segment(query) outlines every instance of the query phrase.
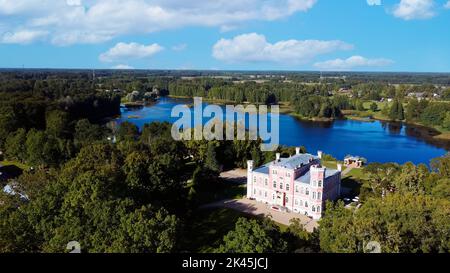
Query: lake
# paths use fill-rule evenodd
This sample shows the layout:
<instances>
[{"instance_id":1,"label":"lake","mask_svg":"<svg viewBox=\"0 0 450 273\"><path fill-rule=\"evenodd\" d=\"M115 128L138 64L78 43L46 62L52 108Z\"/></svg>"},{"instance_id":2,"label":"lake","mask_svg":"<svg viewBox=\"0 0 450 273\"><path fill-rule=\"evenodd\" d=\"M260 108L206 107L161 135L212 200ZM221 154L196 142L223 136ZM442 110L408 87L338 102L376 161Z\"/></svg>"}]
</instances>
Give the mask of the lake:
<instances>
[{"instance_id":1,"label":"lake","mask_svg":"<svg viewBox=\"0 0 450 273\"><path fill-rule=\"evenodd\" d=\"M301 121L287 114L280 114L280 144L290 146L305 146L309 153L315 153L318 149L341 160L348 154L361 156L367 158L369 162L391 162L404 163L410 161L416 164L421 163L429 164L431 159L445 155L450 146L448 142L439 142L431 139L431 131L425 128L398 123L375 121L370 122L350 120L338 120L331 122L323 122ZM116 120L120 123L126 121L132 122L140 128L146 123L166 121L172 123L178 119L169 117L173 107L178 104L190 104L193 100L164 98L152 106L135 109L122 108L122 116Z\"/></svg>"}]
</instances>

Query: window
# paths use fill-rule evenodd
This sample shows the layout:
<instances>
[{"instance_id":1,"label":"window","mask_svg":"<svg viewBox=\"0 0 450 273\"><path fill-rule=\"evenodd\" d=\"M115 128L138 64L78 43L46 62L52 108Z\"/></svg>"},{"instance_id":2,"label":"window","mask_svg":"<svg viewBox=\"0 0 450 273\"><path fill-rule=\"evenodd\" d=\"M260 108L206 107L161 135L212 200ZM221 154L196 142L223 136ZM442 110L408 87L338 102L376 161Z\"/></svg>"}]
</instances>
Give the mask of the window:
<instances>
[{"instance_id":1,"label":"window","mask_svg":"<svg viewBox=\"0 0 450 273\"><path fill-rule=\"evenodd\" d=\"M301 187L301 194L304 194L304 189L305 188Z\"/></svg>"},{"instance_id":2,"label":"window","mask_svg":"<svg viewBox=\"0 0 450 273\"><path fill-rule=\"evenodd\" d=\"M296 198L294 202L297 207L298 204L298 200Z\"/></svg>"},{"instance_id":3,"label":"window","mask_svg":"<svg viewBox=\"0 0 450 273\"><path fill-rule=\"evenodd\" d=\"M273 194L272 197L273 200L275 200L275 194Z\"/></svg>"},{"instance_id":4,"label":"window","mask_svg":"<svg viewBox=\"0 0 450 273\"><path fill-rule=\"evenodd\" d=\"M317 186L316 181L313 181L312 184L313 187Z\"/></svg>"},{"instance_id":5,"label":"window","mask_svg":"<svg viewBox=\"0 0 450 273\"><path fill-rule=\"evenodd\" d=\"M280 184L280 188L282 191L283 187L283 184L281 182Z\"/></svg>"},{"instance_id":6,"label":"window","mask_svg":"<svg viewBox=\"0 0 450 273\"><path fill-rule=\"evenodd\" d=\"M306 193L305 191L306 195L309 195L309 190L310 189L306 188Z\"/></svg>"},{"instance_id":7,"label":"window","mask_svg":"<svg viewBox=\"0 0 450 273\"><path fill-rule=\"evenodd\" d=\"M265 182L265 186L268 186L268 179L266 177Z\"/></svg>"},{"instance_id":8,"label":"window","mask_svg":"<svg viewBox=\"0 0 450 273\"><path fill-rule=\"evenodd\" d=\"M316 199L316 192L313 192L313 199Z\"/></svg>"},{"instance_id":9,"label":"window","mask_svg":"<svg viewBox=\"0 0 450 273\"><path fill-rule=\"evenodd\" d=\"M262 196L262 193L260 189L259 192L259 196Z\"/></svg>"},{"instance_id":10,"label":"window","mask_svg":"<svg viewBox=\"0 0 450 273\"><path fill-rule=\"evenodd\" d=\"M288 197L286 195L285 200L286 205L289 201Z\"/></svg>"},{"instance_id":11,"label":"window","mask_svg":"<svg viewBox=\"0 0 450 273\"><path fill-rule=\"evenodd\" d=\"M321 207L319 206L317 206L317 212L320 212Z\"/></svg>"},{"instance_id":12,"label":"window","mask_svg":"<svg viewBox=\"0 0 450 273\"><path fill-rule=\"evenodd\" d=\"M277 186L276 181L273 181L273 187L276 188Z\"/></svg>"},{"instance_id":13,"label":"window","mask_svg":"<svg viewBox=\"0 0 450 273\"><path fill-rule=\"evenodd\" d=\"M312 206L312 211L315 212L316 210L315 211L315 206Z\"/></svg>"},{"instance_id":14,"label":"window","mask_svg":"<svg viewBox=\"0 0 450 273\"><path fill-rule=\"evenodd\" d=\"M253 180L254 183L256 183L256 177L254 177Z\"/></svg>"},{"instance_id":15,"label":"window","mask_svg":"<svg viewBox=\"0 0 450 273\"><path fill-rule=\"evenodd\" d=\"M264 192L264 197L267 198L267 191Z\"/></svg>"},{"instance_id":16,"label":"window","mask_svg":"<svg viewBox=\"0 0 450 273\"><path fill-rule=\"evenodd\" d=\"M286 190L289 191L290 189L290 187L288 183L286 185Z\"/></svg>"},{"instance_id":17,"label":"window","mask_svg":"<svg viewBox=\"0 0 450 273\"><path fill-rule=\"evenodd\" d=\"M305 206L307 209L308 205L307 201L305 201L305 202Z\"/></svg>"},{"instance_id":18,"label":"window","mask_svg":"<svg viewBox=\"0 0 450 273\"><path fill-rule=\"evenodd\" d=\"M322 198L321 199L322 195L321 197L321 192L318 192L318 199L321 200Z\"/></svg>"},{"instance_id":19,"label":"window","mask_svg":"<svg viewBox=\"0 0 450 273\"><path fill-rule=\"evenodd\" d=\"M322 181L320 181L322 180L318 181L318 187L322 187Z\"/></svg>"},{"instance_id":20,"label":"window","mask_svg":"<svg viewBox=\"0 0 450 273\"><path fill-rule=\"evenodd\" d=\"M303 201L301 199L300 201L300 205L302 208L303 204Z\"/></svg>"},{"instance_id":21,"label":"window","mask_svg":"<svg viewBox=\"0 0 450 273\"><path fill-rule=\"evenodd\" d=\"M256 189L254 189L254 195L256 195Z\"/></svg>"},{"instance_id":22,"label":"window","mask_svg":"<svg viewBox=\"0 0 450 273\"><path fill-rule=\"evenodd\" d=\"M298 186L295 186L295 190L298 194L299 190Z\"/></svg>"},{"instance_id":23,"label":"window","mask_svg":"<svg viewBox=\"0 0 450 273\"><path fill-rule=\"evenodd\" d=\"M287 177L291 177L290 173L287 173L286 177L287 175Z\"/></svg>"}]
</instances>

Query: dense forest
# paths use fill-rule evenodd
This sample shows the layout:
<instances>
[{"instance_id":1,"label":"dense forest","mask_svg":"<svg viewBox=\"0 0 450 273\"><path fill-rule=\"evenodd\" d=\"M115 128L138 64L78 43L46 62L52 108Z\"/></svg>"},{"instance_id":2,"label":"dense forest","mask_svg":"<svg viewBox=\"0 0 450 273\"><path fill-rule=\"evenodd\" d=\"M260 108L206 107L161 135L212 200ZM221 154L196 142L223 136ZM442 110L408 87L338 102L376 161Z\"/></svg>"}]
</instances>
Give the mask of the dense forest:
<instances>
[{"instance_id":1,"label":"dense forest","mask_svg":"<svg viewBox=\"0 0 450 273\"><path fill-rule=\"evenodd\" d=\"M238 102L273 103L286 100L292 103L297 113L304 116L340 117L342 110L364 108L361 101L386 97L395 98L388 112L393 119L421 121L434 125L446 124L449 111L447 103L407 98L409 90L391 86L381 81L376 84L361 81L351 86L355 97L331 94L349 83L324 83L313 85L297 82L279 82L272 80L263 83L247 82L236 84L220 78L186 80L174 72L152 76L144 72L118 72L54 71L8 72L0 73L0 156L22 168L20 173L0 181L2 187L8 185L10 191L0 191L0 252L65 252L67 243L75 239L81 243L84 252L137 252L158 253L194 251L196 215L202 205L224 198L231 188L218 176L222 170L238 167L245 168L248 159L253 159L257 166L273 160L277 151L286 156L296 153L293 147L281 147L275 152L260 152L259 141L172 141L169 123L146 124L142 130L127 121L118 126L106 119L120 114L120 99L135 90L146 92L157 88L172 95L204 97ZM289 227L282 229L269 218L239 217L212 248L212 252L242 253L247 252L364 252L367 242L375 240L381 243L383 252L450 252L450 155L432 161L431 169L424 165L371 164L364 169L364 180L359 181L359 195L364 204L360 208L347 209L342 202L329 203L318 229L309 234L298 221L293 221ZM429 86L431 94L438 92L444 100L449 90ZM444 81L444 76L438 75L425 81Z\"/></svg>"}]
</instances>

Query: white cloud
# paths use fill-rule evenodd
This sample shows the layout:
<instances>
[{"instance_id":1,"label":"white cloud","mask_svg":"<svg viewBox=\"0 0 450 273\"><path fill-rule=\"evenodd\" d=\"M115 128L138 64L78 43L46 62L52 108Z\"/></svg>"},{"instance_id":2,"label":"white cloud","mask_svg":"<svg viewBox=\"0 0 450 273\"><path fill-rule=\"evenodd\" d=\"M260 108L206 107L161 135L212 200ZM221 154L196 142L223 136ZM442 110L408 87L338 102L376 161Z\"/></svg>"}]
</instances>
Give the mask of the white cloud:
<instances>
[{"instance_id":1,"label":"white cloud","mask_svg":"<svg viewBox=\"0 0 450 273\"><path fill-rule=\"evenodd\" d=\"M450 9L450 0L444 5L444 8L449 9Z\"/></svg>"},{"instance_id":2,"label":"white cloud","mask_svg":"<svg viewBox=\"0 0 450 273\"><path fill-rule=\"evenodd\" d=\"M367 0L367 4L371 6L380 6L381 4L381 0Z\"/></svg>"},{"instance_id":3,"label":"white cloud","mask_svg":"<svg viewBox=\"0 0 450 273\"><path fill-rule=\"evenodd\" d=\"M144 34L152 32L189 26L220 27L224 29L251 21L267 21L283 19L298 12L306 12L314 6L317 0L222 0L208 1L186 0L68 0L0 0L0 18L9 25L9 31L18 28L49 32L49 41L59 45L68 45L76 43L96 43L106 41L123 35L136 34Z\"/></svg>"},{"instance_id":4,"label":"white cloud","mask_svg":"<svg viewBox=\"0 0 450 273\"><path fill-rule=\"evenodd\" d=\"M152 44L148 46L136 43L119 43L115 45L115 46L99 56L99 60L103 62L114 62L123 60L136 59L148 58L159 52L164 48L157 44Z\"/></svg>"},{"instance_id":5,"label":"white cloud","mask_svg":"<svg viewBox=\"0 0 450 273\"><path fill-rule=\"evenodd\" d=\"M394 7L393 13L395 17L401 18L405 20L422 19L428 19L434 17L435 13L434 9L435 5L434 0L401 0L399 4Z\"/></svg>"},{"instance_id":6,"label":"white cloud","mask_svg":"<svg viewBox=\"0 0 450 273\"><path fill-rule=\"evenodd\" d=\"M120 65L113 66L112 69L125 70L134 69L134 67L124 64L118 64Z\"/></svg>"},{"instance_id":7,"label":"white cloud","mask_svg":"<svg viewBox=\"0 0 450 273\"><path fill-rule=\"evenodd\" d=\"M0 36L0 43L11 44L28 44L37 40L38 40L42 39L48 35L48 33L44 31L22 30L14 32L7 32Z\"/></svg>"},{"instance_id":8,"label":"white cloud","mask_svg":"<svg viewBox=\"0 0 450 273\"><path fill-rule=\"evenodd\" d=\"M354 68L382 67L390 65L394 62L388 59L380 58L374 59L370 59L360 56L353 56L346 59L338 59L315 63L313 67L324 70L350 70Z\"/></svg>"},{"instance_id":9,"label":"white cloud","mask_svg":"<svg viewBox=\"0 0 450 273\"><path fill-rule=\"evenodd\" d=\"M273 44L268 42L264 36L256 33L250 33L237 36L232 39L220 39L213 47L213 57L219 60L232 63L241 62L270 62L290 64L297 64L307 62L319 55L328 53L339 50L351 50L353 46L344 42L336 40L331 41L309 40L292 40L280 41Z\"/></svg>"},{"instance_id":10,"label":"white cloud","mask_svg":"<svg viewBox=\"0 0 450 273\"><path fill-rule=\"evenodd\" d=\"M187 44L185 43L181 43L183 44L177 44L179 45L172 46L172 50L175 51L183 51L187 48Z\"/></svg>"}]
</instances>

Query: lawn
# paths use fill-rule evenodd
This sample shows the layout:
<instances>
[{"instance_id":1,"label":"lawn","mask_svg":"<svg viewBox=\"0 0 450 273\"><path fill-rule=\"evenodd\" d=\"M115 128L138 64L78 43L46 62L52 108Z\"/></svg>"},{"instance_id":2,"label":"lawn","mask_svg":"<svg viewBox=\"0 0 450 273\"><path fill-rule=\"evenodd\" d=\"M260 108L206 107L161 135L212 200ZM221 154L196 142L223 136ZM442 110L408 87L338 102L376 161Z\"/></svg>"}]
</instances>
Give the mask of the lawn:
<instances>
[{"instance_id":1,"label":"lawn","mask_svg":"<svg viewBox=\"0 0 450 273\"><path fill-rule=\"evenodd\" d=\"M6 167L9 166L14 166L19 168L23 170L26 170L30 168L30 167L22 163L14 161L0 161L0 166Z\"/></svg>"},{"instance_id":2,"label":"lawn","mask_svg":"<svg viewBox=\"0 0 450 273\"><path fill-rule=\"evenodd\" d=\"M219 247L222 242L223 238L227 233L235 228L235 222L241 217L249 218L251 216L234 210L222 208L224 209L217 209L197 210L194 214L195 216L187 223L188 229L187 234L183 236L182 251L185 251L197 253L209 253L214 252L215 249Z\"/></svg>"},{"instance_id":3,"label":"lawn","mask_svg":"<svg viewBox=\"0 0 450 273\"><path fill-rule=\"evenodd\" d=\"M223 238L229 231L234 230L236 221L242 217L249 219L258 218L258 216L248 214L231 209L225 208L220 208L218 209L199 209L193 214L196 215L187 222L188 229L183 239L181 250L184 251L196 253L213 253L221 245ZM287 230L288 226L274 222L282 232Z\"/></svg>"}]
</instances>

